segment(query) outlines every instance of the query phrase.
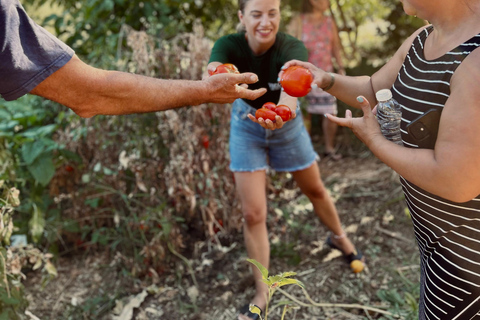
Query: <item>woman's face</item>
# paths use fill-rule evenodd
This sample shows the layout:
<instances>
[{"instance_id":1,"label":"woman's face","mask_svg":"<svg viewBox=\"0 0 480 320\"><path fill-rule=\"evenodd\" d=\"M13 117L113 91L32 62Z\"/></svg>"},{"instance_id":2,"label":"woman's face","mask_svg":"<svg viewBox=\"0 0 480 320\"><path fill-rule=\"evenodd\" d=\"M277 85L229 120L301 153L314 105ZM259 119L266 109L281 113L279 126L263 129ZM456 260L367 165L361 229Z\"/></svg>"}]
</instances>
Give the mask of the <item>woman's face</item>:
<instances>
[{"instance_id":1,"label":"woman's face","mask_svg":"<svg viewBox=\"0 0 480 320\"><path fill-rule=\"evenodd\" d=\"M241 22L245 27L248 39L248 42L252 50L256 53L262 53L266 51L274 44L279 27L280 21L280 0L249 0L246 5L243 14L240 10L238 14Z\"/></svg>"}]
</instances>

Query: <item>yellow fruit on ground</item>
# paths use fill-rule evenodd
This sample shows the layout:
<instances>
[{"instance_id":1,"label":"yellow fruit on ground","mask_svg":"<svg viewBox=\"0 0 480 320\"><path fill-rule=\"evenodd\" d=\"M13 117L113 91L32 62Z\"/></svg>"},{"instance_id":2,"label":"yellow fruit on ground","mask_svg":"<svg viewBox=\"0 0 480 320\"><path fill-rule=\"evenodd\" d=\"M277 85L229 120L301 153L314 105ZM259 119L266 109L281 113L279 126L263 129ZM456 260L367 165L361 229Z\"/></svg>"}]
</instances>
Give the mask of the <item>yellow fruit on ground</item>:
<instances>
[{"instance_id":1,"label":"yellow fruit on ground","mask_svg":"<svg viewBox=\"0 0 480 320\"><path fill-rule=\"evenodd\" d=\"M362 261L358 260L355 260L351 262L350 266L352 270L354 273L358 273L364 270L364 265Z\"/></svg>"}]
</instances>

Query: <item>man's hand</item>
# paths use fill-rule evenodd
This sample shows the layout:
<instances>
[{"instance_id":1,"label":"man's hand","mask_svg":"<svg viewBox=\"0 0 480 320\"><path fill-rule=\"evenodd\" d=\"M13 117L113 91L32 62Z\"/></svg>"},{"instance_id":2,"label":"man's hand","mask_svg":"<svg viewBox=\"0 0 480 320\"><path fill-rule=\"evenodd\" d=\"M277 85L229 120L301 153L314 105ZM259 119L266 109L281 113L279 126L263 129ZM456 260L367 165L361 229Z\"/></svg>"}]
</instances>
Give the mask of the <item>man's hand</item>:
<instances>
[{"instance_id":1,"label":"man's hand","mask_svg":"<svg viewBox=\"0 0 480 320\"><path fill-rule=\"evenodd\" d=\"M254 73L230 74L218 74L207 78L203 80L208 88L210 102L215 103L230 103L239 98L254 100L266 93L267 89L263 88L254 90L248 90L248 84L256 83L258 81L258 77Z\"/></svg>"}]
</instances>

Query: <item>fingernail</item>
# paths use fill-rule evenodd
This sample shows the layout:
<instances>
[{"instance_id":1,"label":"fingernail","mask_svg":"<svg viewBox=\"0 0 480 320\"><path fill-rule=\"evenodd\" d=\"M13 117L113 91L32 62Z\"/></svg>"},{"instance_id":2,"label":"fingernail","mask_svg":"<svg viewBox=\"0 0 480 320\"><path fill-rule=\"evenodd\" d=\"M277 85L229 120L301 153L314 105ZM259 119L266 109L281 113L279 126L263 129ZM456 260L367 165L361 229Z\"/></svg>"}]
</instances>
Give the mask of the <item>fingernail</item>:
<instances>
[{"instance_id":1,"label":"fingernail","mask_svg":"<svg viewBox=\"0 0 480 320\"><path fill-rule=\"evenodd\" d=\"M316 83L312 83L314 84L311 84L311 88L316 89L318 88L318 85Z\"/></svg>"},{"instance_id":2,"label":"fingernail","mask_svg":"<svg viewBox=\"0 0 480 320\"><path fill-rule=\"evenodd\" d=\"M364 101L363 97L359 96L358 98L357 96L357 101L361 103L365 102Z\"/></svg>"},{"instance_id":3,"label":"fingernail","mask_svg":"<svg viewBox=\"0 0 480 320\"><path fill-rule=\"evenodd\" d=\"M280 77L278 77L277 80L278 83L280 81Z\"/></svg>"},{"instance_id":4,"label":"fingernail","mask_svg":"<svg viewBox=\"0 0 480 320\"><path fill-rule=\"evenodd\" d=\"M282 70L286 68L287 67L283 66L281 68Z\"/></svg>"},{"instance_id":5,"label":"fingernail","mask_svg":"<svg viewBox=\"0 0 480 320\"><path fill-rule=\"evenodd\" d=\"M254 75L253 74L250 78L251 81L257 81L257 77Z\"/></svg>"},{"instance_id":6,"label":"fingernail","mask_svg":"<svg viewBox=\"0 0 480 320\"><path fill-rule=\"evenodd\" d=\"M324 114L324 117L327 118L327 114Z\"/></svg>"}]
</instances>

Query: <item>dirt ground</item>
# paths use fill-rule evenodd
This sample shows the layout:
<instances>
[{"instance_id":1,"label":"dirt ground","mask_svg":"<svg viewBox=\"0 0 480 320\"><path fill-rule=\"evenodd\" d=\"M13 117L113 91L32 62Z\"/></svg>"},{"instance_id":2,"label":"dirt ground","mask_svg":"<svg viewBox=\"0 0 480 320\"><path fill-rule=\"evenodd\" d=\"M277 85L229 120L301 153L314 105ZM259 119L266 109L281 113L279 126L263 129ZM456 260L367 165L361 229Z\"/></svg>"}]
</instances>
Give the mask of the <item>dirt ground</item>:
<instances>
[{"instance_id":1,"label":"dirt ground","mask_svg":"<svg viewBox=\"0 0 480 320\"><path fill-rule=\"evenodd\" d=\"M380 162L368 150L353 154L346 153L341 161L324 159L319 162L323 179L335 201L343 225L356 246L365 253L368 268L358 274L353 273L338 251L328 249L324 244L328 232L315 215L307 198L291 183L285 186L281 197L272 196L270 200L268 225L271 243L271 258L270 275L288 271L297 272L294 278L304 282L310 301L300 287L294 285L284 286L273 295L268 319L281 319L283 308L274 306L286 300L300 307L288 310L284 319L415 319L415 295L418 289L418 253L409 216L406 210L398 177L392 170ZM57 262L58 276L42 289L39 275L29 275L25 285L31 302L29 311L41 319L196 319L234 320L238 307L248 303L253 294L253 282L241 231L226 234L218 233L218 243L200 241L191 244L191 254L185 256L189 262L156 280L156 284L128 281L114 269L114 258L93 254L63 258Z\"/></svg>"}]
</instances>

